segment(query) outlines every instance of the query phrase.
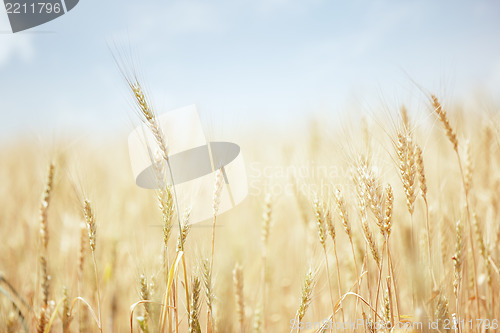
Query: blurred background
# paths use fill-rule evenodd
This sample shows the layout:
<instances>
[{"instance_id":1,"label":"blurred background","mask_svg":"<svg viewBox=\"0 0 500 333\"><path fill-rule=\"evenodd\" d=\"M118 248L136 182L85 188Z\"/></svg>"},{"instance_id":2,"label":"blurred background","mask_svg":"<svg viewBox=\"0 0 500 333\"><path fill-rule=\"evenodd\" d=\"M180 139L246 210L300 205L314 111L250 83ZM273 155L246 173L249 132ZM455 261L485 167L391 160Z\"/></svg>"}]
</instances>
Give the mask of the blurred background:
<instances>
[{"instance_id":1,"label":"blurred background","mask_svg":"<svg viewBox=\"0 0 500 333\"><path fill-rule=\"evenodd\" d=\"M492 0L466 1L387 1L263 0L210 1L184 0L176 1L82 0L74 10L51 22L24 32L11 34L5 9L0 10L0 143L18 137L56 137L68 133L95 136L129 132L137 122L127 97L127 91L112 56L112 50L125 50L136 56L138 70L144 77L159 113L196 102L205 121L228 132L265 126L278 130L301 122L312 114L321 113L336 116L352 109L372 109L382 105L399 104L421 94L421 88L462 103L479 96L497 102L500 83L500 3Z\"/></svg>"}]
</instances>

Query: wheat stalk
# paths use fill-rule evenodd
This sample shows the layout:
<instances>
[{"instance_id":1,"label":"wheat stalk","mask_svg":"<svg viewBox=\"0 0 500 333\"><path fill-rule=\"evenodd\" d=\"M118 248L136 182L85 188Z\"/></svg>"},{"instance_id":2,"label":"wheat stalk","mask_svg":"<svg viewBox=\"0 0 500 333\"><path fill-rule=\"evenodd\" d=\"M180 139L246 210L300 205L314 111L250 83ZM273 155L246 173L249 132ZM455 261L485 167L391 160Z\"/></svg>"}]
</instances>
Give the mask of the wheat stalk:
<instances>
[{"instance_id":1,"label":"wheat stalk","mask_svg":"<svg viewBox=\"0 0 500 333\"><path fill-rule=\"evenodd\" d=\"M264 205L264 210L262 218L261 236L262 244L263 244L262 251L262 278L261 276L263 286L262 291L261 301L262 307L262 313L266 313L266 296L268 292L268 273L267 262L268 250L269 236L272 220L272 198L270 194L266 194ZM266 327L265 316L262 321L264 322L258 326L262 325L265 330Z\"/></svg>"},{"instance_id":2,"label":"wheat stalk","mask_svg":"<svg viewBox=\"0 0 500 333\"><path fill-rule=\"evenodd\" d=\"M340 189L336 188L334 191L333 197L337 207L337 211L341 221L343 228L345 232L348 237L353 257L353 261L355 269L356 275L359 279L359 272L357 264L356 255L352 235L352 231L348 213L347 206L345 199ZM355 316L357 313L358 303L359 303L357 298L356 301Z\"/></svg>"},{"instance_id":3,"label":"wheat stalk","mask_svg":"<svg viewBox=\"0 0 500 333\"><path fill-rule=\"evenodd\" d=\"M399 163L399 168L401 180L402 181L407 201L407 205L410 215L413 215L414 209L414 204L416 197L416 188L417 184L416 180L417 170L417 165L415 155L415 147L412 138L409 133L404 133L400 132L397 136L396 146Z\"/></svg>"},{"instance_id":4,"label":"wheat stalk","mask_svg":"<svg viewBox=\"0 0 500 333\"><path fill-rule=\"evenodd\" d=\"M439 101L435 95L431 95L431 103L434 112L441 123L444 129L449 140L452 144L454 150L458 152L458 142L457 137L455 132L451 126L446 112Z\"/></svg>"},{"instance_id":5,"label":"wheat stalk","mask_svg":"<svg viewBox=\"0 0 500 333\"><path fill-rule=\"evenodd\" d=\"M258 305L254 312L254 317L252 331L254 333L261 333L262 331L262 319L261 310L259 306Z\"/></svg>"},{"instance_id":6,"label":"wheat stalk","mask_svg":"<svg viewBox=\"0 0 500 333\"><path fill-rule=\"evenodd\" d=\"M469 239L472 252L474 278L477 282L477 266L475 254L475 249L473 233L471 220L469 199L470 179L468 181L466 174L468 173L464 171L458 147L458 139L453 129L450 124L446 113L436 96L431 95L431 103L434 113L442 125L450 142L451 142L457 158L460 171L462 178L462 182L465 194L465 199L467 214L467 220L469 235ZM480 298L478 288L476 283L475 288L475 294L477 317L481 318L480 307Z\"/></svg>"},{"instance_id":7,"label":"wheat stalk","mask_svg":"<svg viewBox=\"0 0 500 333\"><path fill-rule=\"evenodd\" d=\"M63 333L67 333L69 332L69 328L72 320L70 309L70 302L67 288L64 286L63 288L64 302L62 314L62 323Z\"/></svg>"},{"instance_id":8,"label":"wheat stalk","mask_svg":"<svg viewBox=\"0 0 500 333\"><path fill-rule=\"evenodd\" d=\"M97 226L95 220L94 214L90 203L86 198L84 201L84 215L86 222L88 231L89 243L92 254L97 290L98 319L98 327L101 333L102 333L101 308L100 284L98 276L98 272L95 253L96 249L96 242Z\"/></svg>"},{"instance_id":9,"label":"wheat stalk","mask_svg":"<svg viewBox=\"0 0 500 333\"><path fill-rule=\"evenodd\" d=\"M48 266L47 262L48 252L49 230L48 225L48 211L53 184L54 176L54 170L55 168L53 163L51 163L48 168L47 177L42 195L40 207L40 239L42 247L41 256L40 254L41 279L42 296L41 309L38 316L37 331L41 333L45 331L46 326L50 316L48 307L50 287L50 280L51 278L48 273Z\"/></svg>"},{"instance_id":10,"label":"wheat stalk","mask_svg":"<svg viewBox=\"0 0 500 333\"><path fill-rule=\"evenodd\" d=\"M199 277L194 276L192 280L191 286L192 292L191 299L191 303L189 315L189 333L201 333L201 329L199 321L200 299L200 285L201 285Z\"/></svg>"},{"instance_id":11,"label":"wheat stalk","mask_svg":"<svg viewBox=\"0 0 500 333\"><path fill-rule=\"evenodd\" d=\"M456 299L456 311L459 317L460 315L460 301L461 293L462 271L462 264L463 260L462 256L463 242L463 225L459 219L456 224L456 240L455 253L452 258L454 266L454 277L453 284L454 292Z\"/></svg>"},{"instance_id":12,"label":"wheat stalk","mask_svg":"<svg viewBox=\"0 0 500 333\"><path fill-rule=\"evenodd\" d=\"M298 327L297 331L300 331L300 325L311 302L312 298L312 292L316 283L316 273L310 268L306 274L302 289L300 301L300 305L297 311L296 316L298 323Z\"/></svg>"},{"instance_id":13,"label":"wheat stalk","mask_svg":"<svg viewBox=\"0 0 500 333\"><path fill-rule=\"evenodd\" d=\"M50 315L48 306L49 304L50 282L51 278L48 274L47 261L46 256L42 254L40 257L41 277L42 299L41 305L41 309L38 315L37 332L39 333L43 333L48 322Z\"/></svg>"},{"instance_id":14,"label":"wheat stalk","mask_svg":"<svg viewBox=\"0 0 500 333\"><path fill-rule=\"evenodd\" d=\"M325 219L328 232L332 240L333 244L335 258L336 262L336 267L338 284L338 298L341 299L342 295L342 286L340 270L340 265L337 250L336 235L334 222L332 214L330 209L326 209L325 215ZM342 319L345 323L345 316L343 307L341 302L340 307L342 315ZM335 313L335 306L334 311Z\"/></svg>"},{"instance_id":15,"label":"wheat stalk","mask_svg":"<svg viewBox=\"0 0 500 333\"><path fill-rule=\"evenodd\" d=\"M377 244L372 232L371 231L368 225L366 207L365 205L361 204L361 224L364 236L367 243L371 252L373 258L379 268L381 267L381 260Z\"/></svg>"},{"instance_id":16,"label":"wheat stalk","mask_svg":"<svg viewBox=\"0 0 500 333\"><path fill-rule=\"evenodd\" d=\"M215 332L214 326L214 322L213 305L215 296L214 296L212 276L212 271L210 265L210 263L208 259L202 261L202 275L205 292L205 296L207 308L207 327L206 332Z\"/></svg>"},{"instance_id":17,"label":"wheat stalk","mask_svg":"<svg viewBox=\"0 0 500 333\"><path fill-rule=\"evenodd\" d=\"M429 210L427 198L427 185L424 164L422 148L418 145L416 145L415 150L416 159L417 163L417 168L422 199L424 200L426 215L426 222L427 242L428 262L429 268L429 272L434 284L435 289L437 285L432 266L431 241L431 235L429 219Z\"/></svg>"},{"instance_id":18,"label":"wheat stalk","mask_svg":"<svg viewBox=\"0 0 500 333\"><path fill-rule=\"evenodd\" d=\"M211 260L210 269L212 272L213 266L215 246L215 232L216 220L220 205L223 185L224 180L222 170L218 169L216 172L216 177L214 187L212 207L213 209L213 214L212 237L212 243Z\"/></svg>"},{"instance_id":19,"label":"wheat stalk","mask_svg":"<svg viewBox=\"0 0 500 333\"><path fill-rule=\"evenodd\" d=\"M82 222L80 224L80 240L78 258L78 268L77 272L78 278L78 294L81 295L82 291L83 276L85 260L85 252L87 241L88 243L87 228L86 223ZM84 332L85 328L83 326L83 322L81 316L80 305L78 306L79 324L79 330Z\"/></svg>"},{"instance_id":20,"label":"wheat stalk","mask_svg":"<svg viewBox=\"0 0 500 333\"><path fill-rule=\"evenodd\" d=\"M181 231L180 230L177 245L177 252L181 251L184 249L184 245L190 230L190 226L189 221L191 212L191 208L189 207L185 210L184 214Z\"/></svg>"},{"instance_id":21,"label":"wheat stalk","mask_svg":"<svg viewBox=\"0 0 500 333\"><path fill-rule=\"evenodd\" d=\"M45 254L47 251L49 237L48 222L47 218L50 201L51 193L53 185L54 176L54 172L55 166L53 162L49 166L47 174L47 178L45 183L45 187L43 192L40 207L40 237L43 250Z\"/></svg>"},{"instance_id":22,"label":"wheat stalk","mask_svg":"<svg viewBox=\"0 0 500 333\"><path fill-rule=\"evenodd\" d=\"M142 273L139 279L140 291L140 296L142 301L146 301L142 304L144 304L144 313L142 317L138 318L138 321L142 332L147 333L149 332L150 305L148 301L152 298L151 297L150 292L146 276Z\"/></svg>"},{"instance_id":23,"label":"wheat stalk","mask_svg":"<svg viewBox=\"0 0 500 333\"><path fill-rule=\"evenodd\" d=\"M464 179L464 185L466 193L469 193L471 189L472 185L472 161L470 144L469 140L466 140L465 145L465 154L464 158L465 158Z\"/></svg>"},{"instance_id":24,"label":"wheat stalk","mask_svg":"<svg viewBox=\"0 0 500 333\"><path fill-rule=\"evenodd\" d=\"M160 150L162 157L164 161L168 161L168 148L166 140L157 118L156 114L153 110L150 102L144 91L143 87L137 78L130 80L126 80L134 96L136 105L140 111L139 115L142 120L148 127L151 131Z\"/></svg>"},{"instance_id":25,"label":"wheat stalk","mask_svg":"<svg viewBox=\"0 0 500 333\"><path fill-rule=\"evenodd\" d=\"M237 263L233 271L233 281L234 291L236 303L236 310L238 321L240 328L240 332L245 332L245 306L243 288L244 288L243 273L242 267Z\"/></svg>"},{"instance_id":26,"label":"wheat stalk","mask_svg":"<svg viewBox=\"0 0 500 333\"><path fill-rule=\"evenodd\" d=\"M329 264L328 257L326 249L326 224L325 217L326 213L324 203L315 196L313 202L313 206L317 224L318 230L318 234L320 243L323 249L326 267L326 273L328 281L332 311L333 315L335 312L335 307L333 299L333 292L330 275Z\"/></svg>"},{"instance_id":27,"label":"wheat stalk","mask_svg":"<svg viewBox=\"0 0 500 333\"><path fill-rule=\"evenodd\" d=\"M174 205L174 200L170 186L165 188L161 188L157 191L157 195L159 207L162 214L163 226L163 230L164 244L165 248L168 248L168 241L171 235L173 225Z\"/></svg>"}]
</instances>

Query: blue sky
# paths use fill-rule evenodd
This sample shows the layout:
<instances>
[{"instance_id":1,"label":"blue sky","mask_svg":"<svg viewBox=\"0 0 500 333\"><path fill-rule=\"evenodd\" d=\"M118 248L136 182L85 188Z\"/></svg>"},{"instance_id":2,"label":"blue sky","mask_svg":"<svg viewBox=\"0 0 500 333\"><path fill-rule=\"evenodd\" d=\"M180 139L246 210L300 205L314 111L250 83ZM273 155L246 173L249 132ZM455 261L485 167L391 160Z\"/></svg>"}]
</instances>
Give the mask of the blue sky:
<instances>
[{"instance_id":1,"label":"blue sky","mask_svg":"<svg viewBox=\"0 0 500 333\"><path fill-rule=\"evenodd\" d=\"M64 128L85 133L106 133L131 129L135 117L127 99L127 92L107 46L113 44L134 50L140 60L139 69L146 79L159 113L196 102L204 118L213 124L238 128L260 124L282 126L302 120L318 111L337 115L348 111L350 104L377 106L381 100L404 101L407 96L420 94L412 80L427 89L456 98L464 98L480 91L489 96L498 96L500 84L500 2L492 0L388 1L262 0L203 1L187 0L171 1L81 0L77 7L62 17L24 33L10 34L6 11L0 7L0 139L7 140L20 133L61 133Z\"/></svg>"}]
</instances>

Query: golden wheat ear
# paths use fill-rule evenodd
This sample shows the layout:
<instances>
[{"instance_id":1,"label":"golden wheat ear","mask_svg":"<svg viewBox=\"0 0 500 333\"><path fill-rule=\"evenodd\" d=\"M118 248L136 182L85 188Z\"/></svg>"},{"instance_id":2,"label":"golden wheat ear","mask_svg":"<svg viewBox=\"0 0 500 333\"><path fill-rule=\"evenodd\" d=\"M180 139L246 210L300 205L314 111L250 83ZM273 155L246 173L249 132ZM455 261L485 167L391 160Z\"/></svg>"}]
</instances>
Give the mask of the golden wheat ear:
<instances>
[{"instance_id":1,"label":"golden wheat ear","mask_svg":"<svg viewBox=\"0 0 500 333\"><path fill-rule=\"evenodd\" d=\"M97 289L98 324L99 331L102 333L101 301L100 282L98 273L98 269L96 259L96 246L97 226L92 206L89 200L85 199L83 205L84 215L87 227L89 243L90 248L92 255L93 262L94 268L95 278Z\"/></svg>"},{"instance_id":2,"label":"golden wheat ear","mask_svg":"<svg viewBox=\"0 0 500 333\"><path fill-rule=\"evenodd\" d=\"M314 271L310 268L307 272L303 284L302 291L300 299L300 304L296 314L296 317L298 321L298 326L299 328L301 323L312 300L312 293L316 283L317 279L317 271Z\"/></svg>"},{"instance_id":3,"label":"golden wheat ear","mask_svg":"<svg viewBox=\"0 0 500 333\"><path fill-rule=\"evenodd\" d=\"M243 289L244 285L243 278L243 271L242 266L237 263L233 271L233 279L235 299L236 301L238 322L240 326L240 331L244 333L245 327L245 306Z\"/></svg>"},{"instance_id":4,"label":"golden wheat ear","mask_svg":"<svg viewBox=\"0 0 500 333\"><path fill-rule=\"evenodd\" d=\"M144 312L142 317L138 317L137 319L142 332L149 333L149 320L151 316L151 312L150 305L149 301L151 300L151 296L150 289L146 276L142 273L139 279L140 293L141 301L144 301Z\"/></svg>"},{"instance_id":5,"label":"golden wheat ear","mask_svg":"<svg viewBox=\"0 0 500 333\"><path fill-rule=\"evenodd\" d=\"M207 326L206 331L214 332L215 328L214 304L215 297L212 278L212 272L209 259L202 260L202 277L204 289L207 308Z\"/></svg>"},{"instance_id":6,"label":"golden wheat ear","mask_svg":"<svg viewBox=\"0 0 500 333\"><path fill-rule=\"evenodd\" d=\"M433 108L433 111L442 125L450 142L451 142L454 150L458 152L458 140L455 132L450 124L447 114L438 99L435 95L431 95L431 104Z\"/></svg>"},{"instance_id":7,"label":"golden wheat ear","mask_svg":"<svg viewBox=\"0 0 500 333\"><path fill-rule=\"evenodd\" d=\"M191 307L190 305L191 310L189 314L188 324L189 326L189 333L201 333L201 328L199 320L199 313L201 305L200 296L201 283L200 279L196 276L194 276L191 283L192 294L191 295Z\"/></svg>"},{"instance_id":8,"label":"golden wheat ear","mask_svg":"<svg viewBox=\"0 0 500 333\"><path fill-rule=\"evenodd\" d=\"M40 233L41 253L39 257L41 272L41 282L42 296L40 309L37 316L37 332L44 332L50 318L49 300L50 294L51 278L48 272L48 249L49 235L48 216L48 212L50 201L54 178L54 170L55 168L54 163L50 163L47 174L47 177L44 190L42 196L40 207Z\"/></svg>"}]
</instances>

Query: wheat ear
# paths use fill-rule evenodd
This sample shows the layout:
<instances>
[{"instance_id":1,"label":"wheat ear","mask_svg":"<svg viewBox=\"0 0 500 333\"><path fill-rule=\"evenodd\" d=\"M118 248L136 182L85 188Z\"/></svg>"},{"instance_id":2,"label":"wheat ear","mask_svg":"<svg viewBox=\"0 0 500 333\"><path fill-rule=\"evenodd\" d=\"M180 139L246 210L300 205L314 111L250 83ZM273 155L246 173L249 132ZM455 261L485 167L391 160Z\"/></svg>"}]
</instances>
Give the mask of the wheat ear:
<instances>
[{"instance_id":1,"label":"wheat ear","mask_svg":"<svg viewBox=\"0 0 500 333\"><path fill-rule=\"evenodd\" d=\"M93 263L94 267L95 277L97 288L97 294L98 316L99 314L98 321L98 326L101 333L102 333L101 308L100 285L98 276L98 272L96 260L96 253L95 255L96 247L96 241L97 227L94 214L90 203L86 198L84 201L84 215L86 222L88 231L89 243L92 254Z\"/></svg>"},{"instance_id":2,"label":"wheat ear","mask_svg":"<svg viewBox=\"0 0 500 333\"><path fill-rule=\"evenodd\" d=\"M298 324L297 327L298 327L297 331L300 331L300 325L311 302L312 298L312 292L314 288L316 281L316 273L310 268L306 274L302 289L301 299L300 300L300 305L297 311L296 316Z\"/></svg>"},{"instance_id":3,"label":"wheat ear","mask_svg":"<svg viewBox=\"0 0 500 333\"><path fill-rule=\"evenodd\" d=\"M215 246L215 232L216 220L220 205L223 185L224 180L222 170L218 169L216 172L216 176L213 195L213 200L212 204L213 211L213 215L212 238L212 244L211 259L210 270L213 271L213 266Z\"/></svg>"},{"instance_id":4,"label":"wheat ear","mask_svg":"<svg viewBox=\"0 0 500 333\"><path fill-rule=\"evenodd\" d=\"M424 200L426 215L426 221L427 243L428 260L429 268L429 272L432 279L434 288L436 288L437 284L432 267L431 241L431 235L429 219L429 208L427 198L427 184L424 165L423 154L421 147L418 145L416 145L415 150L416 159L417 163L417 168L422 199Z\"/></svg>"},{"instance_id":5,"label":"wheat ear","mask_svg":"<svg viewBox=\"0 0 500 333\"><path fill-rule=\"evenodd\" d=\"M234 289L236 304L236 309L238 320L240 327L240 332L245 332L245 307L244 296L243 287L244 289L243 272L242 267L237 263L233 271L233 281Z\"/></svg>"},{"instance_id":6,"label":"wheat ear","mask_svg":"<svg viewBox=\"0 0 500 333\"><path fill-rule=\"evenodd\" d=\"M212 276L212 272L210 267L210 263L208 259L204 259L202 263L202 275L205 292L205 296L207 308L207 327L206 332L214 332L214 324L213 305L215 296L214 296Z\"/></svg>"},{"instance_id":7,"label":"wheat ear","mask_svg":"<svg viewBox=\"0 0 500 333\"><path fill-rule=\"evenodd\" d=\"M135 103L139 110L139 115L142 121L148 126L151 131L160 150L162 157L165 161L168 161L168 148L166 140L159 123L156 114L153 110L150 102L146 95L142 86L136 77L136 79L128 81L128 85L132 91L135 98Z\"/></svg>"},{"instance_id":8,"label":"wheat ear","mask_svg":"<svg viewBox=\"0 0 500 333\"><path fill-rule=\"evenodd\" d=\"M462 177L462 181L465 194L465 199L467 214L467 222L469 234L469 239L472 251L473 267L474 279L476 282L478 277L477 272L477 266L475 252L475 248L471 218L469 199L469 195L470 183L468 183L467 177L463 167L458 147L458 139L453 129L450 124L446 113L436 96L431 95L431 104L433 108L433 112L441 123L449 140L452 144L457 158L460 171ZM477 284L475 284L475 298L476 302L477 318L481 318L480 307L480 298Z\"/></svg>"},{"instance_id":9,"label":"wheat ear","mask_svg":"<svg viewBox=\"0 0 500 333\"><path fill-rule=\"evenodd\" d=\"M353 241L352 236L352 231L349 216L345 199L340 189L336 187L333 197L337 207L338 214L340 218L343 228L349 240L352 253L353 257L353 261L357 278L359 278L359 272L357 264L356 255ZM359 299L356 299L356 303L355 314L356 316ZM358 288L358 285L355 286Z\"/></svg>"},{"instance_id":10,"label":"wheat ear","mask_svg":"<svg viewBox=\"0 0 500 333\"><path fill-rule=\"evenodd\" d=\"M150 305L148 301L151 299L151 296L147 279L145 275L143 274L142 273L139 279L140 291L140 296L142 301L146 301L142 304L144 304L144 313L142 317L138 319L141 330L145 333L149 332Z\"/></svg>"},{"instance_id":11,"label":"wheat ear","mask_svg":"<svg viewBox=\"0 0 500 333\"><path fill-rule=\"evenodd\" d=\"M455 253L452 258L454 266L454 278L453 282L454 292L456 300L456 311L459 317L460 315L460 303L461 305L460 299L461 293L462 271L462 265L463 257L462 253L463 245L463 225L459 219L456 224L456 240Z\"/></svg>"},{"instance_id":12,"label":"wheat ear","mask_svg":"<svg viewBox=\"0 0 500 333\"><path fill-rule=\"evenodd\" d=\"M324 203L315 197L313 201L313 206L317 224L318 230L318 234L320 243L323 249L326 267L326 272L329 288L331 305L332 309L332 314L336 313L335 312L335 307L333 297L333 292L330 274L328 257L326 249L326 220L325 222L326 217L326 213Z\"/></svg>"},{"instance_id":13,"label":"wheat ear","mask_svg":"<svg viewBox=\"0 0 500 333\"><path fill-rule=\"evenodd\" d=\"M195 275L192 280L191 286L192 290L191 299L191 309L189 313L189 333L201 333L201 327L199 321L200 299L200 284L201 286L200 279Z\"/></svg>"},{"instance_id":14,"label":"wheat ear","mask_svg":"<svg viewBox=\"0 0 500 333\"><path fill-rule=\"evenodd\" d=\"M340 264L337 251L336 235L335 228L334 220L330 209L327 209L325 213L325 219L328 232L332 240L333 244L334 252L336 263L336 268L338 284L338 299L342 299L342 286L340 270ZM342 319L345 323L345 316L343 307L341 301L340 305L341 307ZM335 313L335 307L334 310Z\"/></svg>"},{"instance_id":15,"label":"wheat ear","mask_svg":"<svg viewBox=\"0 0 500 333\"><path fill-rule=\"evenodd\" d=\"M446 112L439 101L435 95L431 95L431 102L434 112L441 123L445 131L448 138L452 145L454 150L458 152L458 142L457 137L455 132L451 126Z\"/></svg>"},{"instance_id":16,"label":"wheat ear","mask_svg":"<svg viewBox=\"0 0 500 333\"><path fill-rule=\"evenodd\" d=\"M51 278L48 274L47 260L45 255L40 255L40 265L42 274L41 275L42 299L41 309L38 316L37 331L39 333L43 333L48 322L50 315L48 306L49 304L50 282Z\"/></svg>"},{"instance_id":17,"label":"wheat ear","mask_svg":"<svg viewBox=\"0 0 500 333\"><path fill-rule=\"evenodd\" d=\"M51 193L53 185L54 175L54 170L55 168L54 163L50 163L47 175L47 177L44 190L42 196L40 207L40 237L43 251L46 255L47 250L49 237L48 222L48 210L50 202Z\"/></svg>"},{"instance_id":18,"label":"wheat ear","mask_svg":"<svg viewBox=\"0 0 500 333\"><path fill-rule=\"evenodd\" d=\"M261 238L263 246L262 249L262 271L261 276L263 288L262 289L261 301L262 309L262 314L266 314L266 297L268 290L268 273L267 262L268 250L269 236L271 227L272 219L272 198L270 194L266 194L264 205L264 210L262 218ZM264 318L259 317L259 327L262 325L264 329L266 328L265 315Z\"/></svg>"},{"instance_id":19,"label":"wheat ear","mask_svg":"<svg viewBox=\"0 0 500 333\"><path fill-rule=\"evenodd\" d=\"M47 177L42 195L40 207L40 240L42 248L40 257L39 257L42 276L41 277L42 299L41 309L38 317L37 332L44 332L50 315L48 307L50 288L50 275L48 275L48 266L47 262L48 252L49 230L48 225L48 212L53 184L54 176L54 170L55 168L53 163L51 163L48 168Z\"/></svg>"}]
</instances>

